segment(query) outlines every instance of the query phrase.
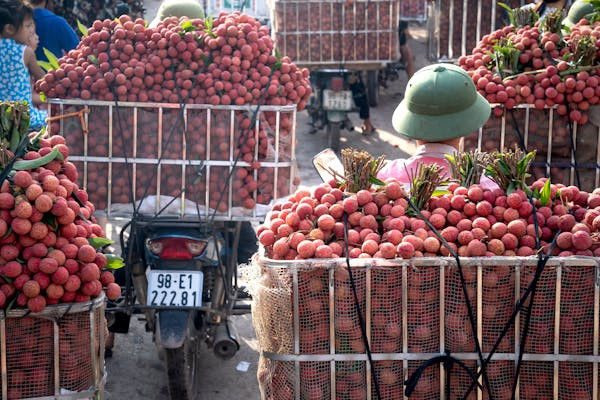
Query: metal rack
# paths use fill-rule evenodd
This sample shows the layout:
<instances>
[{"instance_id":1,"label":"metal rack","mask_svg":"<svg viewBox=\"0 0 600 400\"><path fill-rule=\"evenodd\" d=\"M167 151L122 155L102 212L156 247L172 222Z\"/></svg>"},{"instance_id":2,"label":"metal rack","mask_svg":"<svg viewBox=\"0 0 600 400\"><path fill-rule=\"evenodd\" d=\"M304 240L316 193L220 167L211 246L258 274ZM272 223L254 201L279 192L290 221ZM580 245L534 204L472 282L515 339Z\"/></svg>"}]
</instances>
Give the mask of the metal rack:
<instances>
[{"instance_id":1,"label":"metal rack","mask_svg":"<svg viewBox=\"0 0 600 400\"><path fill-rule=\"evenodd\" d=\"M336 292L341 285L333 273L347 268L345 259L286 261L268 259L260 256L253 266L256 276L267 278L264 297L255 298L254 313L269 308L281 314L268 317L275 321L280 317L282 322L288 321L290 337L277 337L280 348L294 350L290 352L267 352L261 342L261 358L270 361L275 368L280 363L293 364L294 399L301 399L300 364L311 362L331 365L329 378L321 383L331 395L326 397L336 400L336 364L351 361L362 362L367 399L374 398L367 354L354 352L341 354L336 350ZM446 324L447 302L446 294L452 285L458 285L457 281L447 279L447 271L457 266L454 258L419 258L407 260L350 259L354 277L362 282L357 288L364 301L364 311L369 342L374 343L371 328L374 284L375 277L384 271L396 281L401 282L401 293L402 311L401 330L402 352L390 353L372 352L373 361L388 361L393 360L402 362L403 378L397 384L404 394L410 361L424 361L449 351L444 329ZM523 360L533 366L552 362L552 398L558 400L564 384L569 384L559 379L559 367L561 363L572 362L591 366L585 381L590 386L582 388L594 400L598 399L598 388L600 296L600 265L597 258L587 257L557 258L552 257L547 263L544 274L553 287L552 320L547 321L548 329L554 331L551 351L545 354L525 352ZM440 340L437 349L431 352L418 352L410 351L409 343L414 343L409 333L412 327L407 316L412 312L408 304L408 284L418 271L433 271L437 282L437 331L432 334ZM327 281L318 297L328 297L329 354L305 354L300 351L300 338L306 328L300 323L299 308L309 298L298 289L305 279L321 275ZM525 286L522 281L525 268L535 269L538 258L500 257L486 258L461 258L462 268L475 267L477 339L481 342L486 322L482 314L484 300L483 273L500 267L509 268L515 301L519 298ZM581 286L578 296L583 296L593 304L593 330L582 332L593 344L593 351L588 354L567 354L561 351L561 339L566 334L561 331L562 305L573 301L572 284ZM517 362L520 349L519 336L521 327L518 316L513 329L514 343L510 352L498 352L491 357L492 361L504 361ZM441 363L432 393L439 393L439 399L445 399L445 370ZM585 271L586 277L591 277L589 285L571 281L567 272L576 270ZM478 363L478 353L474 352L452 352L452 356L458 359ZM268 304L268 290L277 291L277 298L282 304ZM269 334L259 329L265 326L259 323L257 327L255 314L255 326L259 339ZM534 384L520 381L516 399L524 386ZM269 392L271 388L262 386L261 392ZM482 392L478 391L477 398L482 399ZM290 302L289 306L282 307L284 302ZM498 288L484 288L488 292ZM512 375L505 377L512 382ZM484 358L490 354L483 351ZM507 321L497 321L501 325ZM464 393L454 393L456 397Z\"/></svg>"},{"instance_id":2,"label":"metal rack","mask_svg":"<svg viewBox=\"0 0 600 400\"><path fill-rule=\"evenodd\" d=\"M53 378L52 382L54 395L28 398L32 400L63 400L104 399L104 388L106 381L106 372L104 362L104 344L105 338L104 333L105 323L104 312L106 304L104 293L89 302L48 306L43 312L36 314L30 314L26 309L14 309L7 312L0 310L0 323L1 395L1 400L7 400L9 387L8 374L8 368L15 368L15 365L7 365L7 329L6 325L7 319L31 318L39 320L51 321L53 325L53 345L51 354L53 369ZM61 387L61 378L60 347L59 336L69 334L69 332L61 332L61 317L76 314L88 314L90 327L89 337L90 349L90 365L81 364L81 368L91 368L93 383L88 389L74 393L65 393ZM22 326L24 331L30 328L31 324ZM43 354L42 349L38 352ZM99 333L97 338L97 329Z\"/></svg>"},{"instance_id":3,"label":"metal rack","mask_svg":"<svg viewBox=\"0 0 600 400\"><path fill-rule=\"evenodd\" d=\"M553 168L568 171L568 176L560 180L553 179L553 183L562 183L566 185L577 185L576 178L576 170L589 174L581 181L582 189L590 191L600 186L600 127L594 125L590 122L584 125L573 123L573 141L578 152L577 168L575 164L575 154L570 152L567 157L553 157L553 153L560 149L570 150L570 142L566 148L564 143L559 143L558 129L567 129L567 124L563 117L556 114L556 106L551 108L547 107L543 110L539 110L530 104L520 104L512 110L506 110L501 117L492 116L487 123L496 123L499 127L484 125L477 133L461 139L461 150L470 150L475 148L481 151L490 151L484 145L485 139L494 141L496 149L509 149L518 143L518 133L515 128L515 120L523 139L524 148L530 149L533 135L530 131L530 122L533 118L544 119L548 130L544 132L543 139L546 148L537 148L538 155L533 167L544 168L545 176L551 177ZM580 156L582 151L589 153L593 150L593 161L588 154L583 161ZM600 109L590 109L589 113L598 113ZM469 146L466 142L477 143ZM491 106L498 107L498 103ZM590 179L593 174L593 183ZM540 137L538 133L538 141Z\"/></svg>"},{"instance_id":4,"label":"metal rack","mask_svg":"<svg viewBox=\"0 0 600 400\"><path fill-rule=\"evenodd\" d=\"M292 58L297 65L305 67L339 67L342 63L345 68L358 69L379 69L389 62L396 60L398 51L398 24L402 1L394 0L356 0L351 5L351 24L346 24L346 9L344 2L312 0L272 0L269 5L273 39L278 45L280 51ZM319 43L318 56L314 58L310 46L314 43ZM323 13L327 13L329 8L328 17L331 27L324 26ZM381 26L381 21L384 17L389 19L389 26ZM383 48L382 37L387 37L387 49ZM375 14L369 12L368 6L375 7ZM347 49L351 49L351 57L346 56ZM384 58L380 57L381 51L389 56ZM301 28L301 21L307 21L305 27ZM316 29L312 26L313 22L319 25ZM306 57L301 56L306 48ZM339 29L334 28L339 22ZM329 46L323 45L328 40ZM381 15L382 11L388 15ZM372 58L370 54L377 54ZM312 15L313 10L317 15ZM289 20L292 15L293 21Z\"/></svg>"},{"instance_id":5,"label":"metal rack","mask_svg":"<svg viewBox=\"0 0 600 400\"><path fill-rule=\"evenodd\" d=\"M100 108L106 110L108 117L103 130L90 126L88 135L83 135L83 150L81 154L72 153L69 157L70 161L83 163L83 170L80 174L82 187L94 191L94 184L88 181L88 171L89 163L100 163L108 166L106 205L106 213L108 217L127 217L128 213L112 211L114 203L112 197L113 186L112 177L120 172L119 167L131 166L133 175L133 189L134 201L140 201L135 196L139 184L136 180L137 169L143 166L156 166L156 192L147 194L155 197L155 208L157 213L161 208L161 185L166 177L161 175L161 166L174 166L180 169L182 187L186 186L186 168L204 168L205 172L203 178L206 185L205 204L200 206L201 214L208 215L214 211L209 208L210 190L211 168L226 168L230 172L235 167L251 167L253 164L240 160L235 164L234 148L237 143L234 117L236 112L253 112L253 106L217 106L202 104L186 104L183 109L186 132L189 113L203 111L206 116L206 159L188 159L186 136L181 134L182 154L177 158L161 158L161 146L165 135L171 128L163 124L163 111L181 109L179 104L163 103L119 102L119 111L131 113L133 122L132 130L133 152L130 157L125 158L121 152L113 153L114 140L120 139L119 132L112 126L115 121L116 107L115 102L51 99L48 107L50 117L55 113L61 114L74 109L93 108L91 112ZM266 105L260 107L260 113L275 113L276 121L275 126L271 126L274 148L272 160L258 160L261 168L253 170L255 180L262 168L272 168L274 172L273 191L273 198L278 198L292 192L295 173L295 150L296 106L272 106ZM211 116L218 112L226 112L230 114L229 135L229 158L224 160L211 159ZM228 191L223 200L227 204L228 212L216 214L215 220L241 221L263 219L268 209L267 207L256 207L251 210L235 210L236 206L232 187L230 183ZM158 120L158 130L154 132L138 132L138 114L140 110L156 112ZM108 154L104 156L90 155L89 135L105 136L108 143ZM147 140L151 134L157 140L158 148L155 157L139 157L137 149L139 141ZM280 149L281 117L285 114L293 120L289 135L292 140L287 149ZM278 193L278 176L284 168L289 170L289 193ZM255 136L254 156L258 159L259 141L258 135L262 124L258 117L254 128ZM61 120L59 134L66 137L68 142L73 135L82 135L82 131L66 131L64 120ZM186 193L183 192L178 200L179 206L178 217L186 218ZM86 114L84 123L88 124L90 116ZM256 190L252 197L257 200Z\"/></svg>"}]
</instances>

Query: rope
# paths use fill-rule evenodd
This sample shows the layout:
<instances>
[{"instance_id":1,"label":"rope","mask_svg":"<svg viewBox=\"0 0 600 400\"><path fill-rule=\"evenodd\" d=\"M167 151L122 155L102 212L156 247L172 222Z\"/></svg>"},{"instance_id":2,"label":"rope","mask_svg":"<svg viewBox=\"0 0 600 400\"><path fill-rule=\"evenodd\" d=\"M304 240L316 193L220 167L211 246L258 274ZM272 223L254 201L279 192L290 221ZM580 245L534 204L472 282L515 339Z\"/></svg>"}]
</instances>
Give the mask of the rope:
<instances>
[{"instance_id":1,"label":"rope","mask_svg":"<svg viewBox=\"0 0 600 400\"><path fill-rule=\"evenodd\" d=\"M369 342L366 331L366 324L363 318L361 308L359 302L355 281L350 264L348 234L348 215L345 210L343 214L344 234L344 240L346 264L353 293L354 302L358 318L361 331L361 334L366 351L375 390L376 398L379 400L381 397L378 380L376 374Z\"/></svg>"},{"instance_id":2,"label":"rope","mask_svg":"<svg viewBox=\"0 0 600 400\"><path fill-rule=\"evenodd\" d=\"M466 282L459 256L449 244L429 221L407 196L407 201L410 207L425 223L436 236L453 257L455 259L459 273L463 294L467 308L470 323L472 332L475 337L475 345L481 367L481 373L483 376L484 383L489 395L489 399L493 400L493 395L485 367L483 355L477 336L477 326L472 305L469 299L467 289Z\"/></svg>"}]
</instances>

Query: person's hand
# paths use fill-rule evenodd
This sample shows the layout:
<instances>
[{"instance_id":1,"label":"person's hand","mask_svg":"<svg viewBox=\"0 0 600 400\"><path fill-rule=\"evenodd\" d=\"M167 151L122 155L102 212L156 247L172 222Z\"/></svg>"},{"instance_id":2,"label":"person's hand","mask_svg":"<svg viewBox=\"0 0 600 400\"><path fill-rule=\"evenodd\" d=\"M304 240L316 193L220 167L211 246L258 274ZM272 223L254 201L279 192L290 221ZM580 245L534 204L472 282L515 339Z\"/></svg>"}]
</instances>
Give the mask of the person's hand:
<instances>
[{"instance_id":1,"label":"person's hand","mask_svg":"<svg viewBox=\"0 0 600 400\"><path fill-rule=\"evenodd\" d=\"M34 32L30 37L27 43L27 45L33 49L35 51L36 51L39 44L39 36Z\"/></svg>"}]
</instances>

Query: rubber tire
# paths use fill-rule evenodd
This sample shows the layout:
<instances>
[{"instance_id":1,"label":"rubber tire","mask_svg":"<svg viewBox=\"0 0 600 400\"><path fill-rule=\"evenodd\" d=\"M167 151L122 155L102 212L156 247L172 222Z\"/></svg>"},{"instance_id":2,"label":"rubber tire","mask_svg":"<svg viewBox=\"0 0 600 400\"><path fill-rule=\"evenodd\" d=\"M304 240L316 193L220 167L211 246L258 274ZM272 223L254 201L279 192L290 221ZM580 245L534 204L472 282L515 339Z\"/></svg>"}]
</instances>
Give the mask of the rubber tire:
<instances>
[{"instance_id":1,"label":"rubber tire","mask_svg":"<svg viewBox=\"0 0 600 400\"><path fill-rule=\"evenodd\" d=\"M198 400L199 396L198 377L200 365L198 357L200 357L199 340L187 338L182 347L175 349L164 349L168 381L168 389L171 400Z\"/></svg>"},{"instance_id":2,"label":"rubber tire","mask_svg":"<svg viewBox=\"0 0 600 400\"><path fill-rule=\"evenodd\" d=\"M337 153L339 152L340 148L341 123L337 122L328 122L327 126L328 146L332 149Z\"/></svg>"},{"instance_id":3,"label":"rubber tire","mask_svg":"<svg viewBox=\"0 0 600 400\"><path fill-rule=\"evenodd\" d=\"M377 107L379 103L379 81L378 76L379 70L368 70L367 73L366 86L368 102L370 107Z\"/></svg>"}]
</instances>

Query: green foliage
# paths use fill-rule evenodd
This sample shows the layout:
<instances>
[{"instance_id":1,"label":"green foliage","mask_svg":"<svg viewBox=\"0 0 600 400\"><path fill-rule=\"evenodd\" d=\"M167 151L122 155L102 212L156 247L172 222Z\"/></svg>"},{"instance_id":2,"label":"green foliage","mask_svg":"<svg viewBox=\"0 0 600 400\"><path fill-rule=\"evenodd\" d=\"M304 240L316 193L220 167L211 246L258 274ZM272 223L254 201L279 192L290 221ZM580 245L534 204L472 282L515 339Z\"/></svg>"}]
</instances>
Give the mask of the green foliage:
<instances>
[{"instance_id":1,"label":"green foliage","mask_svg":"<svg viewBox=\"0 0 600 400\"><path fill-rule=\"evenodd\" d=\"M87 36L88 34L88 30L78 19L77 21L77 25L78 29L83 36Z\"/></svg>"}]
</instances>

